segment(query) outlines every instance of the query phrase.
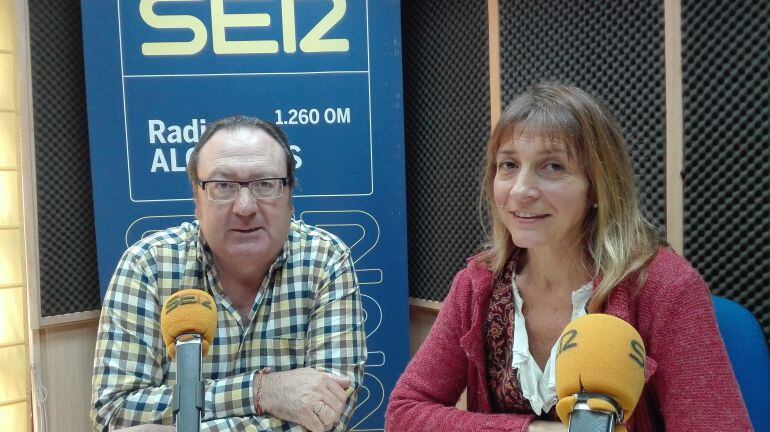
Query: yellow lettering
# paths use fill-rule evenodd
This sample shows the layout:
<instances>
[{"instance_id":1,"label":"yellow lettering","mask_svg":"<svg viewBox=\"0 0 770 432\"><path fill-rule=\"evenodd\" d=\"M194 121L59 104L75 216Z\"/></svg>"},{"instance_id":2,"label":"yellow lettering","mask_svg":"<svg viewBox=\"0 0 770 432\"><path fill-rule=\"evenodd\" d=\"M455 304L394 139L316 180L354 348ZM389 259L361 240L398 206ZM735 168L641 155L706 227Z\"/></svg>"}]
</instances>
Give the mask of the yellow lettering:
<instances>
[{"instance_id":1,"label":"yellow lettering","mask_svg":"<svg viewBox=\"0 0 770 432\"><path fill-rule=\"evenodd\" d=\"M282 21L283 35L284 51L287 53L296 53L296 37L295 14L294 0L282 0L281 4L282 6Z\"/></svg>"},{"instance_id":2,"label":"yellow lettering","mask_svg":"<svg viewBox=\"0 0 770 432\"><path fill-rule=\"evenodd\" d=\"M141 0L139 7L140 14L145 23L154 28L161 29L188 29L192 31L193 35L192 40L184 42L146 42L142 44L142 53L146 56L181 55L191 55L196 54L204 48L207 40L207 31L203 22L193 16L187 15L157 15L153 9L154 5L163 1L172 2L192 1L190 0Z\"/></svg>"},{"instance_id":3,"label":"yellow lettering","mask_svg":"<svg viewBox=\"0 0 770 432\"><path fill-rule=\"evenodd\" d=\"M219 54L266 54L277 53L279 48L277 41L273 40L249 41L227 41L225 32L227 28L238 27L270 27L270 15L262 13L260 14L224 14L224 0L211 0L212 36L214 53Z\"/></svg>"},{"instance_id":4,"label":"yellow lettering","mask_svg":"<svg viewBox=\"0 0 770 432\"><path fill-rule=\"evenodd\" d=\"M304 52L347 52L349 49L349 43L348 39L322 39L325 34L330 30L344 17L346 10L346 0L332 0L333 6L331 11L321 19L300 42L300 49Z\"/></svg>"}]
</instances>

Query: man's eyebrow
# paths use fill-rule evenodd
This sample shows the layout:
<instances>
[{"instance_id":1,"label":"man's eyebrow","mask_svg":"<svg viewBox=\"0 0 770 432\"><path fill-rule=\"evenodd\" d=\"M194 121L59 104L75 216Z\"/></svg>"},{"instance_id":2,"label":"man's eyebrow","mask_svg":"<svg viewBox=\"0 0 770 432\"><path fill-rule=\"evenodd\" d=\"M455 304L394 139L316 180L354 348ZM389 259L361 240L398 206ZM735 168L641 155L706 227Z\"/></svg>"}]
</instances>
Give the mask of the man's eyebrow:
<instances>
[{"instance_id":1,"label":"man's eyebrow","mask_svg":"<svg viewBox=\"0 0 770 432\"><path fill-rule=\"evenodd\" d=\"M214 167L208 175L208 179L229 180L239 177L239 171L231 169L227 167ZM248 180L254 180L266 178L285 177L277 174L277 171L273 170L249 173Z\"/></svg>"},{"instance_id":2,"label":"man's eyebrow","mask_svg":"<svg viewBox=\"0 0 770 432\"><path fill-rule=\"evenodd\" d=\"M235 173L234 171L225 167L226 168L220 167L216 167L209 173L208 178L223 176L221 177L230 177L234 175Z\"/></svg>"}]
</instances>

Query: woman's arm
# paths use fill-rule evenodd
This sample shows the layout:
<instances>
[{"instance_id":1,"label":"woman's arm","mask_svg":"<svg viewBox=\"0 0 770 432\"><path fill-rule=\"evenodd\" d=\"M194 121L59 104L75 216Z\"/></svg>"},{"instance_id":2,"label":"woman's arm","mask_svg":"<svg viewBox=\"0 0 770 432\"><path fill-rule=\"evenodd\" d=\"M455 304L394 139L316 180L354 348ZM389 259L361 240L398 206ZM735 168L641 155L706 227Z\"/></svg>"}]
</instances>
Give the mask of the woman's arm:
<instances>
[{"instance_id":1,"label":"woman's arm","mask_svg":"<svg viewBox=\"0 0 770 432\"><path fill-rule=\"evenodd\" d=\"M690 269L670 285L662 287L648 303L651 307L642 309L652 316L647 318L651 323L647 352L657 363L657 371L651 378L648 384L655 395L667 430L708 431L722 430L739 431L752 431L746 409L721 337L718 331L709 289L696 270Z\"/></svg>"},{"instance_id":2,"label":"woman's arm","mask_svg":"<svg viewBox=\"0 0 770 432\"><path fill-rule=\"evenodd\" d=\"M455 405L466 385L469 363L468 355L461 345L461 339L468 331L472 309L472 288L467 269L458 274L429 335L404 372L391 395L386 417L386 429L401 432L434 430L447 431L526 431L533 417L528 415L474 413L456 409Z\"/></svg>"}]
</instances>

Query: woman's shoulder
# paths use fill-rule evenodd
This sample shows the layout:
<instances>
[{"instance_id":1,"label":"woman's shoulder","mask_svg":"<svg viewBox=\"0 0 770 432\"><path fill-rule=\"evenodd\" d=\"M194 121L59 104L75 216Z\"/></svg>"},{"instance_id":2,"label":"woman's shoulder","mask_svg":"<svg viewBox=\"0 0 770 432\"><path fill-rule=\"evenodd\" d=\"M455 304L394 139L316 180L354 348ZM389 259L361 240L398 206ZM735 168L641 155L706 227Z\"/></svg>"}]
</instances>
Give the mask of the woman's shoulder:
<instances>
[{"instance_id":1,"label":"woman's shoulder","mask_svg":"<svg viewBox=\"0 0 770 432\"><path fill-rule=\"evenodd\" d=\"M661 283L665 285L679 285L696 277L700 278L696 269L684 258L668 247L660 247L646 268L648 283Z\"/></svg>"},{"instance_id":2,"label":"woman's shoulder","mask_svg":"<svg viewBox=\"0 0 770 432\"><path fill-rule=\"evenodd\" d=\"M494 278L493 273L483 258L481 254L477 254L466 259L466 266L457 272L452 283L450 293L456 296L469 297L475 296L488 290L492 283Z\"/></svg>"},{"instance_id":3,"label":"woman's shoulder","mask_svg":"<svg viewBox=\"0 0 770 432\"><path fill-rule=\"evenodd\" d=\"M450 322L467 332L472 327L473 323L483 319L489 299L494 279L493 273L483 261L479 261L476 257L466 259L466 266L458 272L455 276L448 294L444 299L439 318L444 323Z\"/></svg>"},{"instance_id":4,"label":"woman's shoulder","mask_svg":"<svg viewBox=\"0 0 770 432\"><path fill-rule=\"evenodd\" d=\"M457 277L462 276L471 281L485 283L490 282L493 278L493 273L488 264L483 253L479 253L466 259L466 267L458 272Z\"/></svg>"},{"instance_id":5,"label":"woman's shoulder","mask_svg":"<svg viewBox=\"0 0 770 432\"><path fill-rule=\"evenodd\" d=\"M684 258L668 247L661 247L646 268L646 273L643 284L639 292L641 303L656 308L662 304L675 301L676 298L699 297L706 296L709 292L708 286L695 268Z\"/></svg>"}]
</instances>

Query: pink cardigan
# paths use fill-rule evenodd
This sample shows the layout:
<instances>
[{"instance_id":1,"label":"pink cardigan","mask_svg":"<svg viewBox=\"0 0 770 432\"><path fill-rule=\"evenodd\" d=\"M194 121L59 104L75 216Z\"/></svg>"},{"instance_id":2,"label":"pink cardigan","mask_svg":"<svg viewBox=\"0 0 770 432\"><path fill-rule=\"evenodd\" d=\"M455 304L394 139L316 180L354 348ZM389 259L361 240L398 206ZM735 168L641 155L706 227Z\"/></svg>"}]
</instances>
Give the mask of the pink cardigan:
<instances>
[{"instance_id":1,"label":"pink cardigan","mask_svg":"<svg viewBox=\"0 0 770 432\"><path fill-rule=\"evenodd\" d=\"M637 296L628 285L619 285L610 297L603 312L624 319L636 328L643 338L648 354L645 391L627 425L629 432L649 432L664 430L681 432L718 431L744 432L753 430L716 324L708 287L697 272L684 259L667 249L661 249L650 264L647 281ZM526 431L534 416L529 414L490 414L483 330L493 282L493 275L486 267L471 258L466 269L459 272L429 335L400 378L391 396L386 416L386 430L396 432L421 431ZM467 411L457 410L454 406L462 392L467 387Z\"/></svg>"}]
</instances>

